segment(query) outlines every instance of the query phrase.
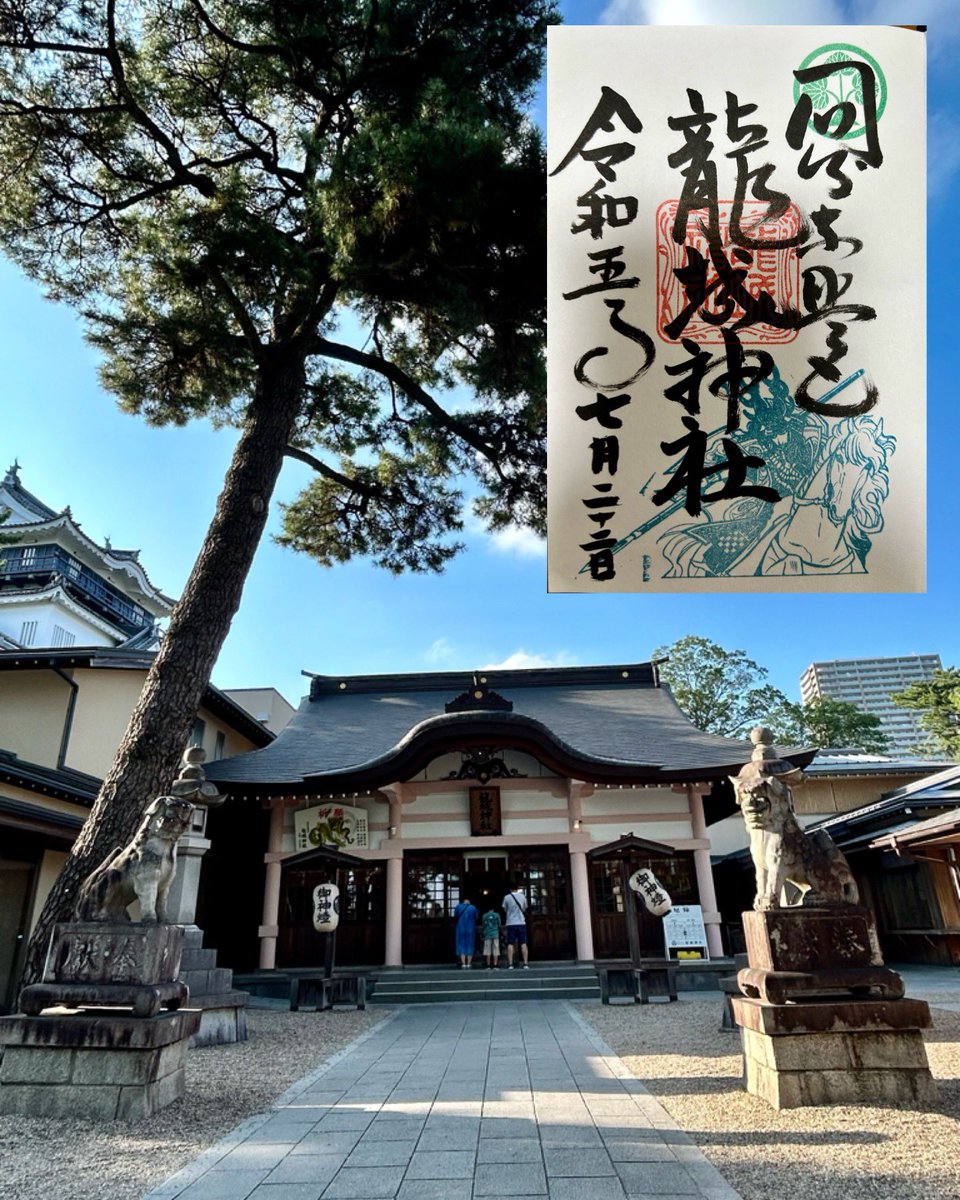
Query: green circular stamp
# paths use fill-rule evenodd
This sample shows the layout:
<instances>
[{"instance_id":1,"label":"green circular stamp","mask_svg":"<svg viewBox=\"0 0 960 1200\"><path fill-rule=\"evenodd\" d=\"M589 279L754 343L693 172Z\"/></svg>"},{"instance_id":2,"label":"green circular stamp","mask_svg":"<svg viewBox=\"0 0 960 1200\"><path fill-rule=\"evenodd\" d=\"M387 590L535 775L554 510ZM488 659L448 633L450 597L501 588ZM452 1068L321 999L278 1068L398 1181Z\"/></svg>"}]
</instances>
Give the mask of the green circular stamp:
<instances>
[{"instance_id":1,"label":"green circular stamp","mask_svg":"<svg viewBox=\"0 0 960 1200\"><path fill-rule=\"evenodd\" d=\"M841 136L842 141L860 137L865 131L862 74L854 67L838 68L829 76L802 85L794 80L794 102L798 101L802 92L809 95L815 112L821 112L842 104L856 105L857 116L851 128ZM808 67L836 63L848 62L852 59L858 59L871 67L875 75L876 120L880 119L885 109L887 92L885 77L879 65L871 55L859 47L846 43L830 43L813 51L804 58L798 69L802 71ZM842 118L839 109L831 120L831 127L836 127ZM815 130L812 118L807 127Z\"/></svg>"}]
</instances>

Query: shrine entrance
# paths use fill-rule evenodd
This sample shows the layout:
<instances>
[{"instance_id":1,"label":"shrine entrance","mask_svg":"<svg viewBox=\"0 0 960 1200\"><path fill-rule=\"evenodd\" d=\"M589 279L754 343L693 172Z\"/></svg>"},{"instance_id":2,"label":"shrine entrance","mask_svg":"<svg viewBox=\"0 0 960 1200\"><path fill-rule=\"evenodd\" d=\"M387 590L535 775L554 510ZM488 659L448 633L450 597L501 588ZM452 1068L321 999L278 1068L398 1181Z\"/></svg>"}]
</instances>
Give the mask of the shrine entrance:
<instances>
[{"instance_id":1,"label":"shrine entrance","mask_svg":"<svg viewBox=\"0 0 960 1200\"><path fill-rule=\"evenodd\" d=\"M492 907L503 917L500 905L511 885L509 866L509 857L506 851L484 851L469 851L464 853L465 873L463 892L477 908L481 916Z\"/></svg>"},{"instance_id":2,"label":"shrine entrance","mask_svg":"<svg viewBox=\"0 0 960 1200\"><path fill-rule=\"evenodd\" d=\"M407 851L404 856L404 901L402 954L405 965L441 963L454 960L454 911L461 898L468 897L481 914L493 906L504 920L500 902L513 885L528 895L528 936L531 958L541 961L576 958L568 848L546 846L501 849Z\"/></svg>"}]
</instances>

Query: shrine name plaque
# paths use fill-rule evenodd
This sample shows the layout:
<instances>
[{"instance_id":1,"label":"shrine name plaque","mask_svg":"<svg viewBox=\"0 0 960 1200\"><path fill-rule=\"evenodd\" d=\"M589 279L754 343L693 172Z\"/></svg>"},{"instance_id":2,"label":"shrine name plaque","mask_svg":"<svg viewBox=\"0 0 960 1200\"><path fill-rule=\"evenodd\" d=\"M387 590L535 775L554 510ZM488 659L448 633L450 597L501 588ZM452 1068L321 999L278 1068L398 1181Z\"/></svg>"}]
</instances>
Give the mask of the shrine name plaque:
<instances>
[{"instance_id":1,"label":"shrine name plaque","mask_svg":"<svg viewBox=\"0 0 960 1200\"><path fill-rule=\"evenodd\" d=\"M471 831L472 836L501 836L501 808L499 787L471 787L469 791Z\"/></svg>"}]
</instances>

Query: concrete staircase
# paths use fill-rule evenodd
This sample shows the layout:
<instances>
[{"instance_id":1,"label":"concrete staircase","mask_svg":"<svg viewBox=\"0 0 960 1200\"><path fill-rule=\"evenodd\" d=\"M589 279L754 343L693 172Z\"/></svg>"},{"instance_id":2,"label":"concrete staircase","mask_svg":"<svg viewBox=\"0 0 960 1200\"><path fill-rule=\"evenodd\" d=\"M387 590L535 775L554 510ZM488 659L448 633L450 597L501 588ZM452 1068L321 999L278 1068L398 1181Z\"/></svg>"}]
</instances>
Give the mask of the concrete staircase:
<instances>
[{"instance_id":1,"label":"concrete staircase","mask_svg":"<svg viewBox=\"0 0 960 1200\"><path fill-rule=\"evenodd\" d=\"M531 964L528 970L499 968L489 971L475 965L468 971L454 965L411 966L403 968L365 967L337 967L337 975L361 973L367 978L366 992L368 1004L406 1004L488 1000L508 1002L529 999L601 999L596 967L591 963L550 962ZM292 977L308 975L318 978L323 968L264 970L235 976L234 984L278 1007L288 1000ZM718 991L720 978L735 970L731 958L707 962L678 963L676 980L678 991ZM599 966L613 966L619 963L601 960Z\"/></svg>"},{"instance_id":2,"label":"concrete staircase","mask_svg":"<svg viewBox=\"0 0 960 1200\"><path fill-rule=\"evenodd\" d=\"M503 967L489 970L476 966L464 971L455 966L411 968L376 972L368 983L367 1000L374 1004L399 1004L461 1002L484 1000L511 1002L526 1000L570 999L579 1000L598 999L600 994L596 972L593 965L566 964L532 965L527 970L517 967L511 971Z\"/></svg>"}]
</instances>

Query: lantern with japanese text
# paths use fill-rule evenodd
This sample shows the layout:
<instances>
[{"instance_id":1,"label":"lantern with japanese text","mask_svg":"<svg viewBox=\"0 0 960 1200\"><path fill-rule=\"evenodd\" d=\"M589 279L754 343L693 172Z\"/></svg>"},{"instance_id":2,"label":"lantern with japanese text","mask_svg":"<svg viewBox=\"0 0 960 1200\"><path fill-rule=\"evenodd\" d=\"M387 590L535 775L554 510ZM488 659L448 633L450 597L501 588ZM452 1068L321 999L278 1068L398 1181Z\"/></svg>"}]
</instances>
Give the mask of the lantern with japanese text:
<instances>
[{"instance_id":1,"label":"lantern with japanese text","mask_svg":"<svg viewBox=\"0 0 960 1200\"><path fill-rule=\"evenodd\" d=\"M314 903L313 922L315 930L319 933L331 933L337 929L339 922L339 887L332 883L324 882L315 887L312 894Z\"/></svg>"},{"instance_id":2,"label":"lantern with japanese text","mask_svg":"<svg viewBox=\"0 0 960 1200\"><path fill-rule=\"evenodd\" d=\"M639 895L648 911L655 916L662 917L672 908L672 901L652 871L642 867L631 875L628 882L631 889Z\"/></svg>"}]
</instances>

